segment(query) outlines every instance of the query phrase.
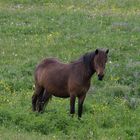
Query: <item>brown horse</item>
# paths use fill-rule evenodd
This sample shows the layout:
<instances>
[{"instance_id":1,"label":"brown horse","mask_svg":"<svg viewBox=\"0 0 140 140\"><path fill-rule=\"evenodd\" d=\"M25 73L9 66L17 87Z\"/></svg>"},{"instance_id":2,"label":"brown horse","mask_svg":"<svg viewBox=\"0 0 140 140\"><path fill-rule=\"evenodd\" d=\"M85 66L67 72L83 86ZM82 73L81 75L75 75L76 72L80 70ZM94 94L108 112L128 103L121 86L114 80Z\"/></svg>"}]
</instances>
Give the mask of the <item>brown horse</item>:
<instances>
[{"instance_id":1,"label":"brown horse","mask_svg":"<svg viewBox=\"0 0 140 140\"><path fill-rule=\"evenodd\" d=\"M81 117L82 113L83 103L86 96L86 94L90 86L90 80L93 74L96 72L99 80L102 80L104 76L105 65L107 61L107 55L109 51L109 50L103 51L105 50L102 50L96 49L96 51L88 53L87 53L77 60L68 64L65 64L60 62L56 59L52 58L45 59L36 67L35 74L35 91L32 97L32 105L33 111L35 111L42 112L45 104L47 103L52 96L52 95L58 97L65 98L70 97L70 114L74 114L75 112L75 100L77 96L78 98L78 117Z\"/></svg>"}]
</instances>

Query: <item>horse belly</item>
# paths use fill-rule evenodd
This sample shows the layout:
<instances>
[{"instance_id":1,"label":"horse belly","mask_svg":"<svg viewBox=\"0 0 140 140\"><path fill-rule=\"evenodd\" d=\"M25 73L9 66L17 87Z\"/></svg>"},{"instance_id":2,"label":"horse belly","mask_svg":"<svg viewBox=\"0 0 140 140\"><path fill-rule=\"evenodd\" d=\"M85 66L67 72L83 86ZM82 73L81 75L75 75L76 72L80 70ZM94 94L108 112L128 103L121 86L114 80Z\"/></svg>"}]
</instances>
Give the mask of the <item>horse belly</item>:
<instances>
[{"instance_id":1,"label":"horse belly","mask_svg":"<svg viewBox=\"0 0 140 140\"><path fill-rule=\"evenodd\" d=\"M62 86L61 87L57 85L53 84L49 84L51 85L46 85L45 87L49 93L50 93L54 96L57 97L66 98L70 96L68 92L66 87Z\"/></svg>"},{"instance_id":2,"label":"horse belly","mask_svg":"<svg viewBox=\"0 0 140 140\"><path fill-rule=\"evenodd\" d=\"M68 92L65 90L64 90L60 89L62 90L58 89L56 90L54 90L50 91L53 96L63 98L68 98L70 96Z\"/></svg>"},{"instance_id":3,"label":"horse belly","mask_svg":"<svg viewBox=\"0 0 140 140\"><path fill-rule=\"evenodd\" d=\"M62 98L66 98L70 97L69 94L65 93L60 93L62 92L58 93L53 93L53 96Z\"/></svg>"}]
</instances>

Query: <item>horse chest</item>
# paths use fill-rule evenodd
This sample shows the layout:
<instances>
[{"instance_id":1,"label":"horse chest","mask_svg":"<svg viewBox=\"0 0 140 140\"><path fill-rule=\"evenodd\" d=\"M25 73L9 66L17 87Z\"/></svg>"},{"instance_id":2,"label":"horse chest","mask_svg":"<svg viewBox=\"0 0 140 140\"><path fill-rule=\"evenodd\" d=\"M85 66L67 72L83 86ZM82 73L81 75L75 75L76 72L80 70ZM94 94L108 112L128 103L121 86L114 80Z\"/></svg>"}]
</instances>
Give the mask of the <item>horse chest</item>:
<instances>
[{"instance_id":1,"label":"horse chest","mask_svg":"<svg viewBox=\"0 0 140 140\"><path fill-rule=\"evenodd\" d=\"M78 96L82 95L80 94L85 94L88 90L90 86L90 83L89 82L85 83L81 83L77 82L79 83L73 82L70 87L70 93L73 93L77 95Z\"/></svg>"},{"instance_id":2,"label":"horse chest","mask_svg":"<svg viewBox=\"0 0 140 140\"><path fill-rule=\"evenodd\" d=\"M79 91L81 93L86 93L88 90L90 86L88 85L84 85L79 87L80 88Z\"/></svg>"}]
</instances>

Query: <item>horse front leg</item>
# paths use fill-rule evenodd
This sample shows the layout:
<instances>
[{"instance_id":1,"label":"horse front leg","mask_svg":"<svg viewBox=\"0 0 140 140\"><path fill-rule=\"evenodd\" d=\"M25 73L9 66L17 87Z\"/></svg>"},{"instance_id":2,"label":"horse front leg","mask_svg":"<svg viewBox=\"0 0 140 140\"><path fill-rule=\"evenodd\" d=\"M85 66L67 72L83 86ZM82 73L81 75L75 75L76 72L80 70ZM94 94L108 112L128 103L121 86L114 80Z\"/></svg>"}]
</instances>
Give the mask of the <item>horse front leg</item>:
<instances>
[{"instance_id":1,"label":"horse front leg","mask_svg":"<svg viewBox=\"0 0 140 140\"><path fill-rule=\"evenodd\" d=\"M78 118L80 119L82 115L83 107L83 103L86 96L85 94L83 95L78 97Z\"/></svg>"}]
</instances>

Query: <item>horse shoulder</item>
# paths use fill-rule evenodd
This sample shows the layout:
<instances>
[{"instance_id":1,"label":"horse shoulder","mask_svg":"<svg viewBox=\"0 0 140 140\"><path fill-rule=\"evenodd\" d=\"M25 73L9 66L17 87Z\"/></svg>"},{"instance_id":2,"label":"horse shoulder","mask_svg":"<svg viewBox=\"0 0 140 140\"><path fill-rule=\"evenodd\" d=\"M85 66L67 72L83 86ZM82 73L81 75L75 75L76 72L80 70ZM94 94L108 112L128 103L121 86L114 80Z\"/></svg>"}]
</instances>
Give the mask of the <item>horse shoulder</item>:
<instances>
[{"instance_id":1,"label":"horse shoulder","mask_svg":"<svg viewBox=\"0 0 140 140\"><path fill-rule=\"evenodd\" d=\"M82 94L87 92L90 86L90 78L89 80L86 76L84 67L81 65L77 65L72 71L70 75L68 83L69 91L73 93L73 92L77 94L81 94L82 92Z\"/></svg>"}]
</instances>

